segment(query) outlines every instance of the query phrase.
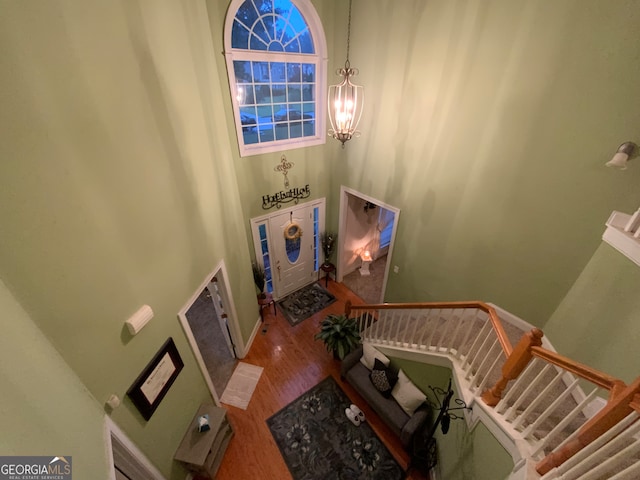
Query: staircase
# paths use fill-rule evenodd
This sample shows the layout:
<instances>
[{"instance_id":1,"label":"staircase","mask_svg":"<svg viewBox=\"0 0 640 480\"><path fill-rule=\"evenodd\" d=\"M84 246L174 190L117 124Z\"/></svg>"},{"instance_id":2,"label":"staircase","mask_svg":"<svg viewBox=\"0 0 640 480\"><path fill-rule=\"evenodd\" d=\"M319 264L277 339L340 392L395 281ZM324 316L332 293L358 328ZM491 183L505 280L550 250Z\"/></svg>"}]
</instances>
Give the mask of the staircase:
<instances>
[{"instance_id":1,"label":"staircase","mask_svg":"<svg viewBox=\"0 0 640 480\"><path fill-rule=\"evenodd\" d=\"M465 417L470 429L479 421L484 423L513 458L515 467L508 479L575 480L625 480L640 479L640 389L640 377L631 385L558 354L539 330L495 306L481 302L452 302L363 305L347 305L346 314L358 321L362 339L393 355L451 368L458 393L474 411Z\"/></svg>"}]
</instances>

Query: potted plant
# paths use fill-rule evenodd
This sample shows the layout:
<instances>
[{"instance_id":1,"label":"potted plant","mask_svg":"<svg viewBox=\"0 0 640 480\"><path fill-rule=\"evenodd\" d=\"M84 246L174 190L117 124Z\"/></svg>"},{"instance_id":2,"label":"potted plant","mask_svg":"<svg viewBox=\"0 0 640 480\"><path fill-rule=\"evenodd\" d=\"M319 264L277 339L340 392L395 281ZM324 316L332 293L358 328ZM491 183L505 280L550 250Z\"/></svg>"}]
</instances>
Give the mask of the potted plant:
<instances>
[{"instance_id":1,"label":"potted plant","mask_svg":"<svg viewBox=\"0 0 640 480\"><path fill-rule=\"evenodd\" d=\"M322 321L320 331L314 337L315 340L323 340L328 352L332 352L335 358L342 360L344 357L358 346L360 342L360 336L356 320L343 314L330 314Z\"/></svg>"},{"instance_id":2,"label":"potted plant","mask_svg":"<svg viewBox=\"0 0 640 480\"><path fill-rule=\"evenodd\" d=\"M337 235L331 232L323 232L320 237L321 241L321 244L324 256L324 264L327 265L331 263L331 258L335 249L336 239L337 241Z\"/></svg>"},{"instance_id":3,"label":"potted plant","mask_svg":"<svg viewBox=\"0 0 640 480\"><path fill-rule=\"evenodd\" d=\"M264 292L265 282L266 284L266 274L264 269L261 265L256 262L252 262L252 266L254 282L259 292L259 298L265 298L266 296Z\"/></svg>"}]
</instances>

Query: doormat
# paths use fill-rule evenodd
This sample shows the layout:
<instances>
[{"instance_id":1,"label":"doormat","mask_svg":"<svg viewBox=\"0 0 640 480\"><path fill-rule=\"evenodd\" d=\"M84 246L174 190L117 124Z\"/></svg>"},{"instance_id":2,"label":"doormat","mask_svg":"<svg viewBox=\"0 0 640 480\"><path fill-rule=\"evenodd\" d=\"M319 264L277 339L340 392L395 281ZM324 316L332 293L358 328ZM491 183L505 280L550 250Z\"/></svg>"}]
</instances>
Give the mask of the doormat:
<instances>
[{"instance_id":1,"label":"doormat","mask_svg":"<svg viewBox=\"0 0 640 480\"><path fill-rule=\"evenodd\" d=\"M243 362L239 362L230 379L220 399L220 402L246 410L255 388L263 370L263 367L251 365Z\"/></svg>"},{"instance_id":2,"label":"doormat","mask_svg":"<svg viewBox=\"0 0 640 480\"><path fill-rule=\"evenodd\" d=\"M267 424L294 480L313 480L336 479L399 480L405 478L405 473L366 421L357 427L345 416L345 409L350 406L351 401L332 377L328 377L268 419Z\"/></svg>"},{"instance_id":3,"label":"doormat","mask_svg":"<svg viewBox=\"0 0 640 480\"><path fill-rule=\"evenodd\" d=\"M277 304L284 316L292 327L294 326L336 301L334 296L318 283L313 283L305 287L290 294L283 299L278 301Z\"/></svg>"}]
</instances>

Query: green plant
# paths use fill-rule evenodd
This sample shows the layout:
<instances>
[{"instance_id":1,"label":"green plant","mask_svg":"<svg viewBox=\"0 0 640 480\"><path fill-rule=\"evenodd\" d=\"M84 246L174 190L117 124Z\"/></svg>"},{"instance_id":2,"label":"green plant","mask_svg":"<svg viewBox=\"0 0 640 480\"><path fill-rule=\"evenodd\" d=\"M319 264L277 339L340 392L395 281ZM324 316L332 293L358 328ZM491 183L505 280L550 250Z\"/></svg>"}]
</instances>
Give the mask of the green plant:
<instances>
[{"instance_id":1,"label":"green plant","mask_svg":"<svg viewBox=\"0 0 640 480\"><path fill-rule=\"evenodd\" d=\"M314 336L315 340L323 340L328 352L332 352L336 358L342 359L359 345L360 341L360 336L357 323L355 319L349 318L345 315L330 314L322 321L320 331Z\"/></svg>"},{"instance_id":2,"label":"green plant","mask_svg":"<svg viewBox=\"0 0 640 480\"><path fill-rule=\"evenodd\" d=\"M323 232L320 236L321 244L324 256L324 263L330 263L330 261L334 251L337 238L336 234L329 232Z\"/></svg>"},{"instance_id":3,"label":"green plant","mask_svg":"<svg viewBox=\"0 0 640 480\"><path fill-rule=\"evenodd\" d=\"M266 281L266 274L264 268L259 264L253 261L252 267L254 282L259 291L261 296L265 295L264 294L264 289Z\"/></svg>"}]
</instances>

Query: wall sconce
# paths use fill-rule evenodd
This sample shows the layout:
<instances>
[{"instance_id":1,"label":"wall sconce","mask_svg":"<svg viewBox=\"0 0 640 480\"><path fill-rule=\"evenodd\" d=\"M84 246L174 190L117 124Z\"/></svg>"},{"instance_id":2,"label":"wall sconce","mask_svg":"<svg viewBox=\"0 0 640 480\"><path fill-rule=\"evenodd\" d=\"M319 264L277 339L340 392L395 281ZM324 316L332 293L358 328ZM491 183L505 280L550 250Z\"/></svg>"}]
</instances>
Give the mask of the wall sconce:
<instances>
[{"instance_id":1,"label":"wall sconce","mask_svg":"<svg viewBox=\"0 0 640 480\"><path fill-rule=\"evenodd\" d=\"M635 152L637 151L638 147L635 143L631 142L626 142L621 144L616 152L610 161L604 164L609 167L613 167L624 171L627 167L627 163L629 159L634 157Z\"/></svg>"},{"instance_id":2,"label":"wall sconce","mask_svg":"<svg viewBox=\"0 0 640 480\"><path fill-rule=\"evenodd\" d=\"M129 331L132 336L137 334L153 317L154 315L153 311L150 306L144 305L126 321L125 324Z\"/></svg>"}]
</instances>

